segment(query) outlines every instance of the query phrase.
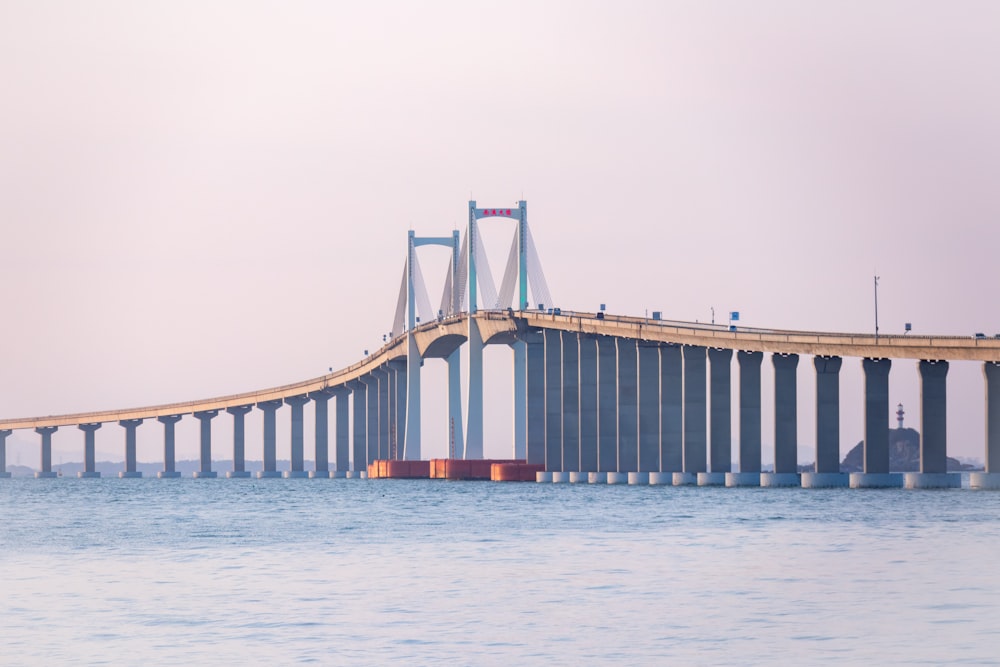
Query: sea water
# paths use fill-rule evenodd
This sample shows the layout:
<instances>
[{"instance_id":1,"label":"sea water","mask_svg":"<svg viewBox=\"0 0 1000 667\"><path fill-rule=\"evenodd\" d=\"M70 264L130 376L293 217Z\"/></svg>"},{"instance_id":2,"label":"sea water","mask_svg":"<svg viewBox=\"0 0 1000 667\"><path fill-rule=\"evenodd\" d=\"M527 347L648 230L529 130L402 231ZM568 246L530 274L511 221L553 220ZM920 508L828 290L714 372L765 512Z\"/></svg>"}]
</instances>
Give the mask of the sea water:
<instances>
[{"instance_id":1,"label":"sea water","mask_svg":"<svg viewBox=\"0 0 1000 667\"><path fill-rule=\"evenodd\" d=\"M987 664L1000 662L1000 493L983 491L829 490L567 485L416 480L0 479L0 665L381 664L419 665L624 664Z\"/></svg>"}]
</instances>

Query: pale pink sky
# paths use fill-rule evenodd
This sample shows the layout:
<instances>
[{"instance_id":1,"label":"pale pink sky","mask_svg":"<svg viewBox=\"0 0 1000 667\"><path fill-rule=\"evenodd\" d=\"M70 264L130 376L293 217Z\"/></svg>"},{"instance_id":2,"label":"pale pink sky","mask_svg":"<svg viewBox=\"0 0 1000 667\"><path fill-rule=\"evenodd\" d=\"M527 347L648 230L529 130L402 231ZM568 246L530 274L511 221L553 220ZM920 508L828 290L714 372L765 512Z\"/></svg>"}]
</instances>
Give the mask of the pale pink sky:
<instances>
[{"instance_id":1,"label":"pale pink sky","mask_svg":"<svg viewBox=\"0 0 1000 667\"><path fill-rule=\"evenodd\" d=\"M922 333L1000 333L996 261L1000 207L1000 5L990 2L521 2L337 3L313 2L58 2L8 0L0 5L0 195L2 336L0 340L0 414L12 417L135 406L245 391L302 379L354 362L390 329L408 228L436 236L464 224L469 193L484 205L510 204L523 195L553 297L565 309L591 310L604 301L615 314L662 310L667 317L704 320L737 308L749 326L869 332L873 327L872 274L879 271L881 332L901 333L905 321ZM949 377L949 454L983 457L983 395L980 365L955 363ZM491 349L487 454L502 455L509 449L509 353ZM842 374L842 449L862 436L860 361L848 359ZM444 406L429 398L445 374L433 361L425 367L424 453L444 455ZM894 363L890 401L906 403L909 424L917 425L919 388L914 361ZM800 445L813 443L813 377L810 358L800 361ZM10 441L8 461L37 464L37 436L20 433ZM56 459L80 460L83 434L66 428L55 435ZM162 428L154 423L140 429L140 460L159 459ZM108 425L97 434L102 458L122 458L122 429ZM493 267L502 267L511 227L486 232ZM196 428L190 417L179 424L179 456L195 456ZM229 456L228 416L216 420L216 458ZM431 251L422 261L429 280L439 283L447 260ZM281 426L278 456L287 456L287 428ZM773 436L765 402L764 443ZM772 391L766 363L763 393Z\"/></svg>"}]
</instances>

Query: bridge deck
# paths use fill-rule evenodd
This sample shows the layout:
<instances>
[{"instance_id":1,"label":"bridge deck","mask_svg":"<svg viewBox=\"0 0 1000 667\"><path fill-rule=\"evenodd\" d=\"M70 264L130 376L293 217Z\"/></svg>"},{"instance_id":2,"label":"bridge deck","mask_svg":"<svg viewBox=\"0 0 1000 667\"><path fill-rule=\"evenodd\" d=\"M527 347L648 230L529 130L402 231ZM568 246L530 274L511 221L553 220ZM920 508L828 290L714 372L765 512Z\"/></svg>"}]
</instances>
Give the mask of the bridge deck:
<instances>
[{"instance_id":1,"label":"bridge deck","mask_svg":"<svg viewBox=\"0 0 1000 667\"><path fill-rule=\"evenodd\" d=\"M481 311L476 314L485 342L499 344L511 342L524 329L555 329L595 335L626 337L644 341L763 352L850 357L941 360L966 360L1000 362L1000 338L981 338L970 336L879 336L859 334L795 331L739 327L733 332L727 326L622 316L606 315L600 318L594 313L564 312L557 315L535 311ZM267 389L219 397L137 408L0 420L0 429L9 430L145 419L254 404L340 388L390 361L406 359L406 336L399 336L360 362L329 374L299 382ZM437 356L435 341L447 339L446 352L460 342L467 314L424 324L414 330L422 348Z\"/></svg>"}]
</instances>

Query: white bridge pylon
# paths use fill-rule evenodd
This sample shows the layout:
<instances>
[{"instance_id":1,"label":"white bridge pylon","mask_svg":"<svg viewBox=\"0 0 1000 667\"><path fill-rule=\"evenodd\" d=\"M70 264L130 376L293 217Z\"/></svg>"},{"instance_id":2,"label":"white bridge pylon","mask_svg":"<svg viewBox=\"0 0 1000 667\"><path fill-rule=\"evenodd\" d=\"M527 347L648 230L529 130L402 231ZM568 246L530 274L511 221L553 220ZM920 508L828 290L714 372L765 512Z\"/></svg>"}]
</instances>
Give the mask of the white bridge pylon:
<instances>
[{"instance_id":1,"label":"white bridge pylon","mask_svg":"<svg viewBox=\"0 0 1000 667\"><path fill-rule=\"evenodd\" d=\"M457 230L449 237L418 237L412 229L408 234L406 260L391 334L394 338L404 334L408 336L405 433L402 459L420 459L420 367L423 361L413 331L421 319L429 321L464 313L476 314L483 303L483 310L529 309L528 289L540 309L552 301L527 220L527 201L519 201L512 207L477 207L476 201L469 201L468 229L460 244ZM455 456L470 459L482 458L484 441L483 402L483 340L476 320L470 317L468 321L469 366L466 411L468 422L463 435L460 349L456 348L447 358L449 369L449 421L448 428ZM517 224L498 292L479 233L479 220L504 218L514 220ZM526 453L526 345L522 340L512 344L514 381L514 422L513 457L523 459ZM425 244L450 247L452 251L439 310L433 313L416 250ZM518 300L514 305L515 288Z\"/></svg>"}]
</instances>

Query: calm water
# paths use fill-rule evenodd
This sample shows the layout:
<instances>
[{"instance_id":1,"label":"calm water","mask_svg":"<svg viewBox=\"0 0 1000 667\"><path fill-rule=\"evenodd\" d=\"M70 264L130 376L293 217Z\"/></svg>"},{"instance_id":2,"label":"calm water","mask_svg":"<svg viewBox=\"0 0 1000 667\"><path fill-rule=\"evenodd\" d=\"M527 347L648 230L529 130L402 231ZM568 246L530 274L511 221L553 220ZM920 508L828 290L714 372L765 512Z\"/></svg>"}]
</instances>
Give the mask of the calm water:
<instances>
[{"instance_id":1,"label":"calm water","mask_svg":"<svg viewBox=\"0 0 1000 667\"><path fill-rule=\"evenodd\" d=\"M0 482L0 664L470 664L787 664L985 664L1000 663L1000 493L968 491L734 489L350 480L13 480Z\"/></svg>"}]
</instances>

